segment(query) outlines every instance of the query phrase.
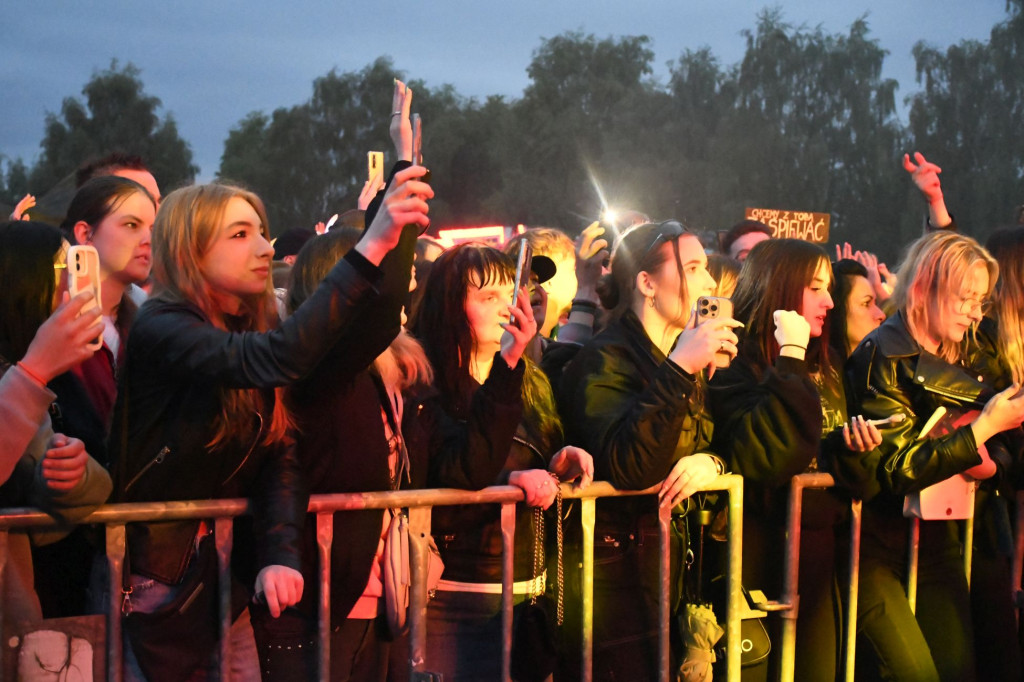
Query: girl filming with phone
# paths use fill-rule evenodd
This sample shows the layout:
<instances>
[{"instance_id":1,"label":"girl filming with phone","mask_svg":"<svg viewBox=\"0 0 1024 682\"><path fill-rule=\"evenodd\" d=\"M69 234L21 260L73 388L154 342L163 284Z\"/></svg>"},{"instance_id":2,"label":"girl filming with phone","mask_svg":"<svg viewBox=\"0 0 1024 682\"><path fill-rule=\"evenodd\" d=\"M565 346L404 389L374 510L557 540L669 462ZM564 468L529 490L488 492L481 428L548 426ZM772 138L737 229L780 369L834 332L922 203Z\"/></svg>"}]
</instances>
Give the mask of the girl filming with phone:
<instances>
[{"instance_id":1,"label":"girl filming with phone","mask_svg":"<svg viewBox=\"0 0 1024 682\"><path fill-rule=\"evenodd\" d=\"M67 244L56 227L29 221L0 222L0 279L5 293L0 303L0 422L0 507L38 507L65 521L74 521L106 501L112 487L106 471L89 456L82 440L55 432L48 411L56 396L46 385L54 378L94 355L88 344L102 332L102 322L91 292L84 292L71 299L65 291L65 280ZM29 533L10 533L7 542L4 571L4 618L7 623L40 620L43 614L33 582L33 565Z\"/></svg>"},{"instance_id":2,"label":"girl filming with phone","mask_svg":"<svg viewBox=\"0 0 1024 682\"><path fill-rule=\"evenodd\" d=\"M541 370L522 356L537 329L525 287L511 306L516 267L508 256L491 247L463 243L443 253L435 260L412 329L426 350L434 370L434 387L404 410L422 423L416 429L436 436L427 444L430 454L428 485L476 490L491 485L515 485L524 491L526 504L518 507L514 568L515 617L518 622L525 600L545 593L545 573L534 562L536 549L530 507L548 508L557 497L558 479L588 485L594 474L591 456L578 448L562 447L562 433L551 390ZM501 656L501 534L499 509L493 506L435 507L431 527L446 567L435 598L428 605L426 668L453 680L499 679ZM437 437L454 430L457 436L451 456L436 457ZM520 658L546 665L542 652L524 650ZM513 649L530 644L513 639ZM410 449L424 446L410 443Z\"/></svg>"},{"instance_id":3,"label":"girl filming with phone","mask_svg":"<svg viewBox=\"0 0 1024 682\"><path fill-rule=\"evenodd\" d=\"M911 244L902 263L893 297L897 312L863 340L847 362L854 402L870 418L904 413L907 419L882 431L883 441L873 455L880 493L864 505L858 624L879 669L899 679L975 680L975 662L971 611L957 523L944 520L921 520L920 530L917 609L912 612L904 590L908 522L902 512L905 497L961 473L976 479L987 479L1006 466L996 463L1002 450L993 437L1018 427L1024 419L1024 398L1016 397L1020 386L1016 384L997 394L980 381L976 372L963 370L965 340L982 320L999 274L998 265L978 243L966 236L944 231L928 234ZM925 434L926 424L939 407L962 416L947 429Z\"/></svg>"},{"instance_id":4,"label":"girl filming with phone","mask_svg":"<svg viewBox=\"0 0 1024 682\"><path fill-rule=\"evenodd\" d=\"M622 236L611 258L611 271L599 289L604 307L611 312L608 326L586 343L564 370L558 398L569 439L594 453L595 476L623 489L638 490L661 484L658 501L648 497L601 501L596 510L594 594L594 679L656 679L658 669L658 504L675 506L725 471L722 461L706 452L713 427L704 405L705 387L704 370L713 364L717 353L735 354L738 322L728 316L694 327L696 300L712 291L716 284L707 270L707 259L699 239L676 222L634 226ZM566 604L579 604L578 557L566 561L575 594ZM578 675L578 656L566 655L566 675ZM566 625L569 635L579 632L579 613ZM681 552L681 544L674 545L672 553Z\"/></svg>"},{"instance_id":5,"label":"girl filming with phone","mask_svg":"<svg viewBox=\"0 0 1024 682\"><path fill-rule=\"evenodd\" d=\"M362 306L372 305L381 261L398 242L404 226L425 225L430 187L417 180L426 169L411 167L397 173L377 215L356 247L330 271L323 283L295 313L278 326L269 269L273 252L265 212L258 197L237 187L215 184L187 187L167 195L157 217L153 250L157 293L140 309L129 340L111 442L116 500L127 502L253 497L254 523L236 523L233 574L240 593L253 588L272 616L298 601L302 593L298 545L307 499L295 456L291 414L280 397L280 388L310 372L335 347ZM215 563L209 522L183 521L130 524L127 541L129 574L125 581L125 670L130 679L180 679L213 665L217 643L215 599ZM259 678L253 635L243 601L233 604L232 667L242 680Z\"/></svg>"}]
</instances>

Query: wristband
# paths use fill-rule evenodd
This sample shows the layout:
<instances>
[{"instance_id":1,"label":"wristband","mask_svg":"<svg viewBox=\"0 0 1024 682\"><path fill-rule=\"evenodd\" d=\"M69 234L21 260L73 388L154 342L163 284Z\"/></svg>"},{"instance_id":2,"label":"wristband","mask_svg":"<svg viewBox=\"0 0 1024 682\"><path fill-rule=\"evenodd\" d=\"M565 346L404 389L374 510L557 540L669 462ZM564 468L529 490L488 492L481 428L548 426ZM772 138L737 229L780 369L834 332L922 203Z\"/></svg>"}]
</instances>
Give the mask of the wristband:
<instances>
[{"instance_id":1,"label":"wristband","mask_svg":"<svg viewBox=\"0 0 1024 682\"><path fill-rule=\"evenodd\" d=\"M22 362L18 362L17 365L28 377L34 381L39 385L44 388L46 388L47 384L43 379L33 372L26 366Z\"/></svg>"},{"instance_id":2,"label":"wristband","mask_svg":"<svg viewBox=\"0 0 1024 682\"><path fill-rule=\"evenodd\" d=\"M790 344L781 344L780 349L788 347L795 347L805 351L807 350L807 347L796 344Z\"/></svg>"}]
</instances>

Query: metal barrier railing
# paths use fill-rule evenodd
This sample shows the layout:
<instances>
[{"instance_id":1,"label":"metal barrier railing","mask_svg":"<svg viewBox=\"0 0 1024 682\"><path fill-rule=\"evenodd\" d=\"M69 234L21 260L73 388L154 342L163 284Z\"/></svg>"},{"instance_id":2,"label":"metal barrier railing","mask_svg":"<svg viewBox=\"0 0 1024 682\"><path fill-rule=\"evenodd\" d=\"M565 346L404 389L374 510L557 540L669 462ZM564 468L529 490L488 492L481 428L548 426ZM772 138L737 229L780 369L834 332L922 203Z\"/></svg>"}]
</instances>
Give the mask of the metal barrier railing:
<instances>
[{"instance_id":1,"label":"metal barrier railing","mask_svg":"<svg viewBox=\"0 0 1024 682\"><path fill-rule=\"evenodd\" d=\"M755 605L760 611L779 612L782 621L782 640L780 644L780 681L791 682L795 674L796 629L799 607L799 549L800 545L803 491L808 488L820 489L834 487L834 480L831 475L819 473L798 474L792 478L787 520L783 594L780 600ZM851 682L855 679L857 612L859 592L860 545L862 514L862 502L855 499L851 501L851 514L849 576L845 622L844 679ZM920 539L920 518L909 518L907 588L907 598L912 612L916 610L918 558ZM1018 527L1013 579L1014 594L1021 604L1020 587L1020 568L1024 563L1024 508L1018 507ZM973 530L974 510L972 505L969 517L964 520L964 568L969 586L973 551ZM1024 499L1024 492L1017 499Z\"/></svg>"},{"instance_id":2,"label":"metal barrier railing","mask_svg":"<svg viewBox=\"0 0 1024 682\"><path fill-rule=\"evenodd\" d=\"M794 679L796 647L797 621L799 610L799 564L803 494L805 488L822 489L834 487L835 483L832 475L821 473L807 473L794 476L791 480L787 519L783 588L781 599L755 604L754 608L769 612L778 612L782 620L782 633L780 645L780 681L790 682ZM848 586L845 631L844 679L850 682L854 681L858 589L859 585L859 557L862 511L862 501L854 499L851 503L850 561L849 569L850 581Z\"/></svg>"},{"instance_id":3,"label":"metal barrier railing","mask_svg":"<svg viewBox=\"0 0 1024 682\"><path fill-rule=\"evenodd\" d=\"M334 511L409 507L411 580L409 616L410 629L409 662L413 682L434 679L424 668L426 610L427 538L430 533L430 511L433 506L477 504L500 504L503 541L502 662L503 680L509 680L512 625L513 542L515 529L515 504L524 500L523 491L512 486L497 486L478 491L434 489L311 496L308 512L315 515L320 566L321 598L319 606L320 680L330 679L330 564ZM233 518L250 512L246 499L103 505L78 523L105 525L106 549L110 597L107 615L107 653L108 679L117 682L122 680L121 589L127 523L191 519L214 519L214 537L218 560L220 621L220 680L230 680L230 558L233 542ZM727 569L727 606L726 610L727 680L737 682L740 678L740 624L743 482L740 476L722 475L702 490L728 492L729 559ZM597 482L580 492L562 484L563 498L580 500L583 536L582 577L583 610L581 668L583 681L592 680L594 545L593 539L596 499L601 498L656 494L657 486L644 491L619 491L606 483ZM666 682L672 678L670 667L670 509L659 512L661 564L659 573L660 607L659 678ZM8 533L11 529L53 527L53 518L35 509L0 509L0 591L2 595ZM3 622L3 604L0 600L0 622Z\"/></svg>"}]
</instances>

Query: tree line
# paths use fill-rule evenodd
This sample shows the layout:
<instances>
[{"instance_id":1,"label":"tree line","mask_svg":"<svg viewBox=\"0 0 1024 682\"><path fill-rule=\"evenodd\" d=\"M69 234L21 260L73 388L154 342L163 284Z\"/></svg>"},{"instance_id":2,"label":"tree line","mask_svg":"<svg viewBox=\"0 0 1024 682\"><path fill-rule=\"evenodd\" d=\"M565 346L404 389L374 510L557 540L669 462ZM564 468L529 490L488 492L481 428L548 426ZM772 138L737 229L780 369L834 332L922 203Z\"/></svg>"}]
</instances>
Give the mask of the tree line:
<instances>
[{"instance_id":1,"label":"tree line","mask_svg":"<svg viewBox=\"0 0 1024 682\"><path fill-rule=\"evenodd\" d=\"M866 19L858 19L844 34L786 24L779 10L764 10L743 37L747 47L742 61L724 66L709 49L687 50L670 64L667 83L653 78L653 53L647 36L597 37L574 31L541 41L527 69L530 81L520 98L465 98L449 85L434 87L413 79L414 109L424 117L424 161L431 168L436 195L431 211L434 225L501 224L550 225L574 233L597 216L605 205L641 210L657 218L675 217L698 230L724 229L742 218L745 206L831 213L833 242L847 240L893 260L896 248L920 233L923 208L898 162L905 151L919 150L942 166L947 202L963 229L978 236L1009 220L1024 199L1024 61L1024 0L1008 0L1005 19L993 27L988 41L963 41L943 51L919 41L913 49L919 88L908 97L909 121L905 126L897 116L897 82L881 77L886 53L871 36ZM404 76L383 56L359 71L331 72L313 81L310 100L270 112L251 112L228 133L217 177L244 183L265 199L274 231L310 224L354 205L366 173L365 151L389 148L386 116L393 78ZM84 86L85 101L65 99L60 114L48 114L39 160L29 169L20 159L6 161L0 182L0 200L12 204L24 192L42 195L59 183L85 158L115 148L144 156L167 189L190 182L198 171L170 113L159 117L160 100L146 94L137 68L113 64Z\"/></svg>"}]
</instances>

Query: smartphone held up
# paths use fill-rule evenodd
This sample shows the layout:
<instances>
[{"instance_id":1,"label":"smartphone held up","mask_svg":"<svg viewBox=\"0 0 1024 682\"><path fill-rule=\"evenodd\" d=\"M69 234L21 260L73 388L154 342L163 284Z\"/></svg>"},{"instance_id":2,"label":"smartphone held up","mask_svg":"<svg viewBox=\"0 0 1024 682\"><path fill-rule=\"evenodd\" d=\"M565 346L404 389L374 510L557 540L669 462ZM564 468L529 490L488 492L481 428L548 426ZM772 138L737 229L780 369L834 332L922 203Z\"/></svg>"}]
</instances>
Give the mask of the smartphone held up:
<instances>
[{"instance_id":1,"label":"smartphone held up","mask_svg":"<svg viewBox=\"0 0 1024 682\"><path fill-rule=\"evenodd\" d=\"M702 296L698 298L696 312L696 324L700 325L718 318L731 318L733 314L733 305L731 300L727 298L714 296ZM731 357L727 351L720 351L715 354L714 364L715 368L724 369L730 365Z\"/></svg>"},{"instance_id":2,"label":"smartphone held up","mask_svg":"<svg viewBox=\"0 0 1024 682\"><path fill-rule=\"evenodd\" d=\"M95 306L101 306L101 288L99 255L95 247L88 245L74 245L69 248L67 258L69 295L73 298L83 291L90 290L94 293ZM98 337L87 346L92 350L98 350L102 345L102 337Z\"/></svg>"}]
</instances>

